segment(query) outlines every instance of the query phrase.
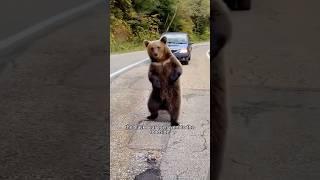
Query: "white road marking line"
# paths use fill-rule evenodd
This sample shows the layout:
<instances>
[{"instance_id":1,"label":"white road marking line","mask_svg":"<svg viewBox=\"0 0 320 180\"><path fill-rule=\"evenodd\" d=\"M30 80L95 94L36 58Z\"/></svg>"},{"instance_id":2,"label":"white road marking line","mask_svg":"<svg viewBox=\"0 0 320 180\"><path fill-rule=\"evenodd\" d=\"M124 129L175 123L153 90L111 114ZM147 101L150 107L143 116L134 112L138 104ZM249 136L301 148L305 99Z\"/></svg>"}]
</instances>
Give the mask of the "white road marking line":
<instances>
[{"instance_id":1,"label":"white road marking line","mask_svg":"<svg viewBox=\"0 0 320 180\"><path fill-rule=\"evenodd\" d=\"M148 60L149 62L149 58L145 58L147 59L144 59L135 63L132 64L120 69L115 72L111 74L110 75L110 79L114 78L115 77L123 72L128 70L134 67L147 62Z\"/></svg>"},{"instance_id":2,"label":"white road marking line","mask_svg":"<svg viewBox=\"0 0 320 180\"><path fill-rule=\"evenodd\" d=\"M0 41L0 50L4 49L18 42L19 41L24 39L39 32L39 31L43 30L49 26L54 24L64 19L72 16L80 12L84 11L93 7L98 4L104 2L100 0L93 0L89 2L79 6L63 12L48 19L33 26L29 27L22 31L3 40Z\"/></svg>"}]
</instances>

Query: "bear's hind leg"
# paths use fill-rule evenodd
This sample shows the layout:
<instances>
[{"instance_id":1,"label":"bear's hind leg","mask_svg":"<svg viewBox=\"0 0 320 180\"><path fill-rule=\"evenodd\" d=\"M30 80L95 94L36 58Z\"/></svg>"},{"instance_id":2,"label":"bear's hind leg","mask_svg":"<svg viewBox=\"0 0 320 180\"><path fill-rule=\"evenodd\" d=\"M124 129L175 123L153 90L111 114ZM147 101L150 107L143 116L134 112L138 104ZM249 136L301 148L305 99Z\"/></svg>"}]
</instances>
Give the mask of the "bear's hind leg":
<instances>
[{"instance_id":1,"label":"bear's hind leg","mask_svg":"<svg viewBox=\"0 0 320 180\"><path fill-rule=\"evenodd\" d=\"M159 102L151 97L150 98L148 103L148 107L150 114L151 112L150 116L149 116L146 118L150 120L152 119L156 119L158 116L158 111L160 108L161 102Z\"/></svg>"},{"instance_id":2,"label":"bear's hind leg","mask_svg":"<svg viewBox=\"0 0 320 180\"><path fill-rule=\"evenodd\" d=\"M171 126L179 126L178 120L179 114L179 107L174 107L176 108L170 108L169 115L170 113L170 119L171 117L170 122L171 120Z\"/></svg>"}]
</instances>

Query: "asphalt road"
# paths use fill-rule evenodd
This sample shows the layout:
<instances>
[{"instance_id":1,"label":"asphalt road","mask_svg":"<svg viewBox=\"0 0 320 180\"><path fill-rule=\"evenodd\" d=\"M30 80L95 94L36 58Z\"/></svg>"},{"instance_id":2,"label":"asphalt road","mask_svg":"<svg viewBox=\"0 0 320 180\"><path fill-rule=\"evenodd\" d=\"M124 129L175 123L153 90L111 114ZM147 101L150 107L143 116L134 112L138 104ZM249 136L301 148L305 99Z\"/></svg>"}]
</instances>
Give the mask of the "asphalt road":
<instances>
[{"instance_id":1,"label":"asphalt road","mask_svg":"<svg viewBox=\"0 0 320 180\"><path fill-rule=\"evenodd\" d=\"M232 12L234 31L233 39L226 52L226 57L228 68L228 75L230 99L230 107L232 116L229 122L225 160L221 180L311 180L320 179L320 134L319 130L320 124L319 118L320 114L320 64L319 37L320 23L318 19L320 15L320 2L316 0L305 1L295 0L253 0L252 10Z\"/></svg>"},{"instance_id":2,"label":"asphalt road","mask_svg":"<svg viewBox=\"0 0 320 180\"><path fill-rule=\"evenodd\" d=\"M89 0L67 0L69 1L61 0L30 0L26 1L16 0L1 0L0 5L0 28L1 26L0 35L0 40L24 30L24 29L58 14L66 10L70 9L79 5L91 1Z\"/></svg>"},{"instance_id":3,"label":"asphalt road","mask_svg":"<svg viewBox=\"0 0 320 180\"><path fill-rule=\"evenodd\" d=\"M148 64L143 64L132 69L122 74L113 80L110 85L110 159L110 179L132 179L149 168L161 173L164 180L179 179L205 179L208 175L210 155L210 126L209 122L210 116L210 63L207 54L210 45L194 46L192 54L192 58L189 65L183 65L183 73L181 77L182 97L182 101L181 112L179 122L186 129L180 129L165 131L161 134L160 128L169 128L170 124L169 115L165 112L161 112L157 120L148 122L146 118L149 114L147 106L147 102L151 89L151 85L147 78L148 68ZM131 54L123 55L123 59L130 59L134 58ZM150 130L151 127L156 127L157 131L152 134ZM191 128L187 130L187 124ZM140 129L135 126L139 125Z\"/></svg>"},{"instance_id":4,"label":"asphalt road","mask_svg":"<svg viewBox=\"0 0 320 180\"><path fill-rule=\"evenodd\" d=\"M30 43L22 49L17 50L13 55L1 56L0 73L0 173L0 179L107 179L107 149L107 125L106 120L107 84L106 79L108 75L106 70L107 64L105 53L106 39L105 34L106 30L105 21L105 8L100 6L81 18L52 31L47 35Z\"/></svg>"},{"instance_id":5,"label":"asphalt road","mask_svg":"<svg viewBox=\"0 0 320 180\"><path fill-rule=\"evenodd\" d=\"M147 51L137 51L133 52L118 54L114 54L110 55L110 74L114 73L123 68L127 66L135 63L147 58L148 56L146 52ZM143 44L140 45L143 46Z\"/></svg>"}]
</instances>

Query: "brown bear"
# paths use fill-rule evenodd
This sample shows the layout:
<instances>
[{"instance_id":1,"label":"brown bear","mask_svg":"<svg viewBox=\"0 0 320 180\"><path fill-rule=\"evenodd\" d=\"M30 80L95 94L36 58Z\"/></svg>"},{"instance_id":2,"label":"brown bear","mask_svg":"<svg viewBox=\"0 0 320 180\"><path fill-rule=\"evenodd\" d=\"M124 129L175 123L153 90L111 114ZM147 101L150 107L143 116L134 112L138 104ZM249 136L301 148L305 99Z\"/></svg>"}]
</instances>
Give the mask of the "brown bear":
<instances>
[{"instance_id":1,"label":"brown bear","mask_svg":"<svg viewBox=\"0 0 320 180\"><path fill-rule=\"evenodd\" d=\"M167 38L164 36L157 40L153 41L149 41L145 40L144 43L151 61L149 68L148 77L152 85L152 91L149 98L148 103L148 108L151 114L146 118L151 119L156 119L158 116L158 110L167 110L170 115L171 126L179 126L178 119L180 110L181 98L180 82L179 78L182 73L182 66L178 59L173 55L171 51L167 45Z\"/></svg>"}]
</instances>

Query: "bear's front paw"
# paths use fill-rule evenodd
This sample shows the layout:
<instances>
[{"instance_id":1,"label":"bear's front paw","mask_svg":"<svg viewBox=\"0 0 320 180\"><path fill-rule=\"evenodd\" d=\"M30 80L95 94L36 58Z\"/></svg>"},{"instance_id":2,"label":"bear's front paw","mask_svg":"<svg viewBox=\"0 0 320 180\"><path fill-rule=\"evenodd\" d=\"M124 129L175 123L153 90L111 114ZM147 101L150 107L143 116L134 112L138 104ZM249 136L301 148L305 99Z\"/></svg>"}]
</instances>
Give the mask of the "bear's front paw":
<instances>
[{"instance_id":1,"label":"bear's front paw","mask_svg":"<svg viewBox=\"0 0 320 180\"><path fill-rule=\"evenodd\" d=\"M178 71L174 71L176 72L171 73L169 78L169 82L172 84L173 83L180 77L181 73Z\"/></svg>"},{"instance_id":2,"label":"bear's front paw","mask_svg":"<svg viewBox=\"0 0 320 180\"><path fill-rule=\"evenodd\" d=\"M156 77L153 81L153 83L152 83L154 88L160 88L161 87L160 80L157 78Z\"/></svg>"}]
</instances>

